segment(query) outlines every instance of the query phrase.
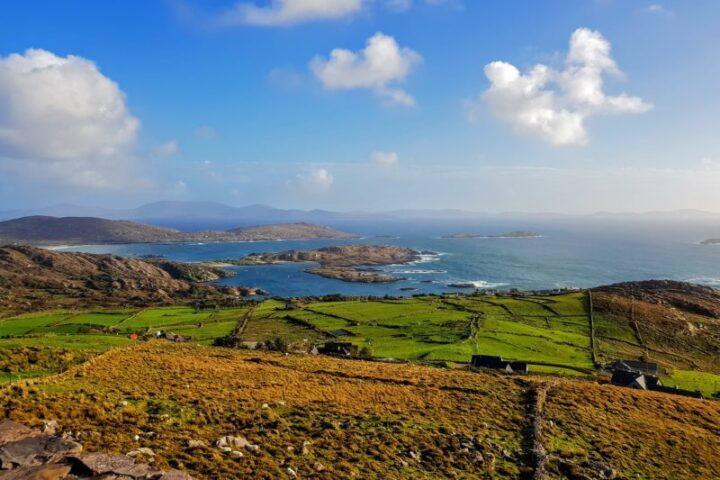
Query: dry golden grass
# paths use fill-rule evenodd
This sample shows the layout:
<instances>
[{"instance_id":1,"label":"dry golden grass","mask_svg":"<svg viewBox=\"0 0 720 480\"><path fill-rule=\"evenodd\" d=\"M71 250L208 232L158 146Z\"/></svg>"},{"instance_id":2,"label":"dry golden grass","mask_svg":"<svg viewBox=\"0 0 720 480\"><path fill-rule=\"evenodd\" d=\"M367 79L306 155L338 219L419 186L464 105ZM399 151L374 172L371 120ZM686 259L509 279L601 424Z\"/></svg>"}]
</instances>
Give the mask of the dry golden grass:
<instances>
[{"instance_id":1,"label":"dry golden grass","mask_svg":"<svg viewBox=\"0 0 720 480\"><path fill-rule=\"evenodd\" d=\"M290 464L302 478L517 478L526 468L523 461L522 430L526 423L523 386L512 378L415 366L339 360L323 357L262 354L160 342L110 351L81 367L77 372L24 388L8 389L2 399L6 416L34 425L45 419L57 419L66 431L78 432L86 448L125 452L143 445L151 448L159 455L159 464L184 468L202 478L289 478L285 468ZM245 452L245 457L235 461L212 446L197 451L186 448L188 439L203 439L209 446L222 435L241 435L261 447L258 453ZM460 434L476 436L486 461L480 463L460 445ZM311 441L310 454L302 456L299 452L304 441ZM318 473L315 462L321 462L327 469ZM411 459L410 450L420 455L419 461Z\"/></svg>"},{"instance_id":2,"label":"dry golden grass","mask_svg":"<svg viewBox=\"0 0 720 480\"><path fill-rule=\"evenodd\" d=\"M639 391L588 382L562 381L548 392L545 416L548 451L549 455L581 463L589 459L611 464L623 474L623 478L712 480L720 478L720 402L694 399L652 392ZM557 460L553 465L557 474L563 469Z\"/></svg>"},{"instance_id":3,"label":"dry golden grass","mask_svg":"<svg viewBox=\"0 0 720 480\"><path fill-rule=\"evenodd\" d=\"M300 478L423 479L531 478L532 471L527 454L532 433L531 392L549 377L535 376L521 377L398 364L244 351L158 342L112 350L63 375L0 390L3 415L36 426L44 419L58 419L64 432L72 432L88 449L125 453L142 445L156 451L158 466L182 468L201 478L234 478L273 479L291 478L286 469L291 465ZM720 403L599 385L590 381L553 378L545 406L544 435L553 478L566 478L567 460L580 465L589 459L612 464L626 478L720 478ZM224 435L242 435L261 449L234 460L213 446L214 441ZM202 439L208 447L190 449L186 442ZM306 440L312 443L304 456L301 447ZM471 435L474 439L469 450L466 446ZM318 472L317 462L326 468Z\"/></svg>"}]
</instances>

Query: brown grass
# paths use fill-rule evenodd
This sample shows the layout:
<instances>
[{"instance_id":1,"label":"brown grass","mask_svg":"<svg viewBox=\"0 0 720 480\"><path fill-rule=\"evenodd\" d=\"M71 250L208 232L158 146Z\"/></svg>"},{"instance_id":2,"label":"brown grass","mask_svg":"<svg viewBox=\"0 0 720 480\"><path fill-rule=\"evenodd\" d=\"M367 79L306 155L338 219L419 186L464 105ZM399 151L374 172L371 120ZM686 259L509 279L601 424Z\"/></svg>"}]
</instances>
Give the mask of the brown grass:
<instances>
[{"instance_id":1,"label":"brown grass","mask_svg":"<svg viewBox=\"0 0 720 480\"><path fill-rule=\"evenodd\" d=\"M155 342L110 351L58 377L0 389L3 415L35 426L45 419L58 419L64 432L72 432L88 449L125 453L142 445L155 450L159 466L182 468L201 478L290 478L285 468L292 466L300 478L417 479L531 478L532 419L529 393L548 377L520 377L397 364L243 351ZM588 460L600 460L618 469L624 478L720 478L720 403L619 388L583 380L554 379L545 403L542 431L550 461L548 467L551 478L563 478L561 460L579 465ZM222 435L242 435L261 448L235 461L211 445ZM205 440L207 447L191 450L186 446L189 439ZM300 452L305 441L313 442L305 456ZM475 437L469 450L466 438ZM318 461L327 469L317 471Z\"/></svg>"},{"instance_id":2,"label":"brown grass","mask_svg":"<svg viewBox=\"0 0 720 480\"><path fill-rule=\"evenodd\" d=\"M159 465L184 468L203 478L286 478L285 466L290 465L304 478L517 478L525 468L521 444L524 421L523 390L512 378L402 365L337 360L328 358L249 353L218 349L156 343L107 353L79 369L77 373L25 388L8 389L3 398L6 416L31 424L50 418L59 420L65 431L76 432L87 448L126 452L139 446L151 447L159 456ZM261 446L260 453L247 453L243 459L233 460L213 447L192 452L185 447L188 439L202 439L210 446L218 437L229 434L242 435ZM475 436L482 447L485 461L479 464L460 444L460 434ZM310 455L298 455L304 440L313 442ZM320 462L328 469L317 473L314 463ZM409 452L419 453L419 460L413 460ZM139 443L132 439L137 434L142 436Z\"/></svg>"}]
</instances>

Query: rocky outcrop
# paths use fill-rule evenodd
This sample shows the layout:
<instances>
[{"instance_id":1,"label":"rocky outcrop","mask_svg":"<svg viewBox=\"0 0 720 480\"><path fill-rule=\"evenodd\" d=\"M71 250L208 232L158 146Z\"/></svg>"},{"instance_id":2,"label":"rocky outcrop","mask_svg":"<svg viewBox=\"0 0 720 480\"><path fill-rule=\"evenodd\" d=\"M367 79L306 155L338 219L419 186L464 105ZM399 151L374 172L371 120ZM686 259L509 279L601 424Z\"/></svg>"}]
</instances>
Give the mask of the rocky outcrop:
<instances>
[{"instance_id":1,"label":"rocky outcrop","mask_svg":"<svg viewBox=\"0 0 720 480\"><path fill-rule=\"evenodd\" d=\"M195 265L189 265L166 261L157 262L106 255L58 252L27 246L0 246L0 307L18 310L68 306L82 302L85 306L92 304L107 306L131 304L136 305L147 305L196 301L217 300L242 295L247 289L222 287L197 283L191 280L211 280L219 278L219 270Z\"/></svg>"},{"instance_id":2,"label":"rocky outcrop","mask_svg":"<svg viewBox=\"0 0 720 480\"><path fill-rule=\"evenodd\" d=\"M0 480L51 480L92 479L161 480L193 480L190 474L177 470L165 472L153 468L146 464L136 462L132 457L102 453L84 453L82 445L69 438L46 434L38 430L34 430L11 420L0 420Z\"/></svg>"},{"instance_id":3,"label":"rocky outcrop","mask_svg":"<svg viewBox=\"0 0 720 480\"><path fill-rule=\"evenodd\" d=\"M596 288L594 291L614 294L648 303L672 307L689 312L720 319L720 290L705 286L683 282L668 280L648 280L635 282L624 282Z\"/></svg>"},{"instance_id":4,"label":"rocky outcrop","mask_svg":"<svg viewBox=\"0 0 720 480\"><path fill-rule=\"evenodd\" d=\"M351 268L345 268L339 267L335 268L329 267L307 269L306 272L327 278L339 280L352 283L389 283L401 280L400 278L369 271L361 271Z\"/></svg>"}]
</instances>

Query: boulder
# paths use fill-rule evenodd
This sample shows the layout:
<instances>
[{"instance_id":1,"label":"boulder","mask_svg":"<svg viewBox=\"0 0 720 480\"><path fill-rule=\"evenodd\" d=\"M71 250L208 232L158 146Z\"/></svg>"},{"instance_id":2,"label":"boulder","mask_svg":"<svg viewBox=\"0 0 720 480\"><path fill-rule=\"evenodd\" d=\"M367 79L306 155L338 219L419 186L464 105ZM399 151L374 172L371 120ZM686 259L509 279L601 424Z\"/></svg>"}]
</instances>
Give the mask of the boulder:
<instances>
[{"instance_id":1,"label":"boulder","mask_svg":"<svg viewBox=\"0 0 720 480\"><path fill-rule=\"evenodd\" d=\"M0 473L0 480L62 480L71 472L71 465L54 463L45 465L22 467L2 473Z\"/></svg>"},{"instance_id":2,"label":"boulder","mask_svg":"<svg viewBox=\"0 0 720 480\"><path fill-rule=\"evenodd\" d=\"M250 444L244 437L238 436L223 436L216 441L216 446L220 449L228 448L238 450L243 448L247 448Z\"/></svg>"},{"instance_id":3,"label":"boulder","mask_svg":"<svg viewBox=\"0 0 720 480\"><path fill-rule=\"evenodd\" d=\"M0 420L0 446L27 438L40 435L40 432L31 429L26 426L8 419Z\"/></svg>"},{"instance_id":4,"label":"boulder","mask_svg":"<svg viewBox=\"0 0 720 480\"><path fill-rule=\"evenodd\" d=\"M66 455L79 454L82 450L82 445L73 441L41 434L36 436L30 436L14 442L3 444L0 448L0 468L5 469L10 469L21 466L35 466L56 461Z\"/></svg>"},{"instance_id":5,"label":"boulder","mask_svg":"<svg viewBox=\"0 0 720 480\"><path fill-rule=\"evenodd\" d=\"M152 469L146 464L136 464L132 458L121 455L114 455L102 453L91 453L79 456L72 456L68 458L73 464L73 472L77 471L89 475L107 475L111 474L124 476L136 479L140 479L152 477L159 477L163 472Z\"/></svg>"},{"instance_id":6,"label":"boulder","mask_svg":"<svg viewBox=\"0 0 720 480\"><path fill-rule=\"evenodd\" d=\"M195 449L200 448L204 448L206 445L204 441L200 440L194 440L190 439L192 440L188 440L187 444L188 448Z\"/></svg>"}]
</instances>

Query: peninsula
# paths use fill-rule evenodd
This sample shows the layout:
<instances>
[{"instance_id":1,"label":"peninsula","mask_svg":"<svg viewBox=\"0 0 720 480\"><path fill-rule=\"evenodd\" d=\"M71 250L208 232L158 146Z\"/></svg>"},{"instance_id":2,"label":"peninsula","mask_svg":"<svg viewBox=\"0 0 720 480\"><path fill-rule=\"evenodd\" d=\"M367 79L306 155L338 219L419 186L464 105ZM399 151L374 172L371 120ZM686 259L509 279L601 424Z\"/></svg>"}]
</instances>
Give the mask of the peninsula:
<instances>
[{"instance_id":1,"label":"peninsula","mask_svg":"<svg viewBox=\"0 0 720 480\"><path fill-rule=\"evenodd\" d=\"M395 264L406 264L421 260L423 255L431 255L435 252L418 251L404 247L381 245L345 245L343 246L333 246L304 251L290 250L277 253L253 253L239 260L224 261L228 263L238 265L267 265L287 263L300 263L311 262L320 264L319 268L309 268L305 272L348 282L375 283L393 282L401 279L365 269L361 270L357 267L370 266L379 266Z\"/></svg>"},{"instance_id":2,"label":"peninsula","mask_svg":"<svg viewBox=\"0 0 720 480\"><path fill-rule=\"evenodd\" d=\"M31 216L0 222L0 243L29 244L41 246L64 245L148 243L237 242L292 240L331 239L353 239L357 236L324 226L303 223L277 224L241 227L224 231L183 232L178 230L133 222L92 217L65 217Z\"/></svg>"}]
</instances>

